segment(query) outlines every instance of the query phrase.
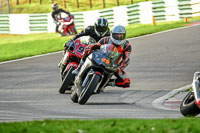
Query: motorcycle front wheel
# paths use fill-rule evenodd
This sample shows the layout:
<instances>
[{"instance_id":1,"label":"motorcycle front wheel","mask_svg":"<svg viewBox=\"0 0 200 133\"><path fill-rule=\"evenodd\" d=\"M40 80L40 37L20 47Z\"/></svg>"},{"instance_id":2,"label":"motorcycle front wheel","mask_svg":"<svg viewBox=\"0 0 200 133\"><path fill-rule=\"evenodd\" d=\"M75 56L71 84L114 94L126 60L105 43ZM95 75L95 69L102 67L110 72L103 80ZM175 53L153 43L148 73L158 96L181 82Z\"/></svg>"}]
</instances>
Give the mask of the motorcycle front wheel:
<instances>
[{"instance_id":1,"label":"motorcycle front wheel","mask_svg":"<svg viewBox=\"0 0 200 133\"><path fill-rule=\"evenodd\" d=\"M59 91L60 94L64 94L66 90L70 90L71 88L69 86L71 82L74 78L74 75L71 73L77 68L72 67L71 66L67 72L64 72L64 79L60 88Z\"/></svg>"},{"instance_id":2,"label":"motorcycle front wheel","mask_svg":"<svg viewBox=\"0 0 200 133\"><path fill-rule=\"evenodd\" d=\"M193 116L193 117L199 114L200 112L200 110L195 103L195 99L194 94L193 92L189 92L185 97L182 102L180 106L180 111L183 116Z\"/></svg>"},{"instance_id":3,"label":"motorcycle front wheel","mask_svg":"<svg viewBox=\"0 0 200 133\"><path fill-rule=\"evenodd\" d=\"M97 85L100 80L100 75L96 74L95 74L91 76L87 82L85 87L81 89L83 90L82 91L78 99L78 103L81 104L85 104L88 100L94 91Z\"/></svg>"}]
</instances>

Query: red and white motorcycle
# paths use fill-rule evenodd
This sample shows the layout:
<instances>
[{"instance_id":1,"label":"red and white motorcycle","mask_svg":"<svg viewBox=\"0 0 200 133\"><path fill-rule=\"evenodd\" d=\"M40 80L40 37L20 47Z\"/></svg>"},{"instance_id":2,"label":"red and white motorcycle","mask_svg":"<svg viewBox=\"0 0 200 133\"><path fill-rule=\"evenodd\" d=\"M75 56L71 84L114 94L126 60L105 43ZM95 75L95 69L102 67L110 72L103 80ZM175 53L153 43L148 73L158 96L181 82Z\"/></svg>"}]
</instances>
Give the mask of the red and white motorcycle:
<instances>
[{"instance_id":1,"label":"red and white motorcycle","mask_svg":"<svg viewBox=\"0 0 200 133\"><path fill-rule=\"evenodd\" d=\"M195 72L194 75L192 85L192 91L189 92L185 97L182 102L180 106L180 111L183 116L195 116L199 114L200 114L200 72Z\"/></svg>"},{"instance_id":2,"label":"red and white motorcycle","mask_svg":"<svg viewBox=\"0 0 200 133\"><path fill-rule=\"evenodd\" d=\"M74 35L77 34L77 33L74 22L73 16L69 16L69 15L65 13L61 13L60 15L60 19L58 23L59 23L58 33L62 36Z\"/></svg>"},{"instance_id":3,"label":"red and white motorcycle","mask_svg":"<svg viewBox=\"0 0 200 133\"><path fill-rule=\"evenodd\" d=\"M92 95L100 93L103 88L105 88L112 76L118 69L120 64L117 63L117 61L121 55L121 54L116 47L112 44L106 44L101 46L99 50L92 51L92 52L86 59L79 72L76 76L74 81L74 85L72 88L71 99L74 103L85 104Z\"/></svg>"},{"instance_id":4,"label":"red and white motorcycle","mask_svg":"<svg viewBox=\"0 0 200 133\"><path fill-rule=\"evenodd\" d=\"M60 88L59 91L61 94L65 93L66 90L71 90L71 88L74 84L74 81L75 75L71 73L78 67L78 66L83 56L84 49L89 45L96 42L92 37L89 37L85 36L83 37L77 38L75 41L71 42L67 50L66 49L66 54L65 54L63 59L65 64L66 64L66 67L63 73L61 73L61 75L62 83Z\"/></svg>"}]
</instances>

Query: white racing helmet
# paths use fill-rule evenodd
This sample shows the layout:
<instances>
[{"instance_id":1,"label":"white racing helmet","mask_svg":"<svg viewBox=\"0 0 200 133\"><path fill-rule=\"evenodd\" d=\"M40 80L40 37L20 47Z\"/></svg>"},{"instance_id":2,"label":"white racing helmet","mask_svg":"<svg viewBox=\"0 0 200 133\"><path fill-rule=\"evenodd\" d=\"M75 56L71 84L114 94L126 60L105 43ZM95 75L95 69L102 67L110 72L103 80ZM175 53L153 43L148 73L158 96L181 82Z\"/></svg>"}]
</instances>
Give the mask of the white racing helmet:
<instances>
[{"instance_id":1,"label":"white racing helmet","mask_svg":"<svg viewBox=\"0 0 200 133\"><path fill-rule=\"evenodd\" d=\"M126 31L124 27L125 26L119 25L115 26L114 26L111 31L111 39L115 45L120 45L124 43L125 43Z\"/></svg>"}]
</instances>

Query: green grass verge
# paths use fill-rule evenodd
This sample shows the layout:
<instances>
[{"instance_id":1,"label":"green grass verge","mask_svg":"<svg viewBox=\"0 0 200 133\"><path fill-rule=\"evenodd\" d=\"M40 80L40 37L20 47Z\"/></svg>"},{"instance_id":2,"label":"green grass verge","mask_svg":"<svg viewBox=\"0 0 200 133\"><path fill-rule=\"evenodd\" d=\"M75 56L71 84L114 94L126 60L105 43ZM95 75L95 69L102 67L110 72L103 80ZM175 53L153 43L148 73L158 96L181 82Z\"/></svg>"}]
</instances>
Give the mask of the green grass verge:
<instances>
[{"instance_id":1,"label":"green grass verge","mask_svg":"<svg viewBox=\"0 0 200 133\"><path fill-rule=\"evenodd\" d=\"M23 122L1 123L0 124L0 132L3 133L199 133L200 131L199 125L200 119L196 118L185 118L181 119L159 119L151 120L147 119L147 120L143 119L139 120L140 119L116 119L94 120L47 120L41 121Z\"/></svg>"},{"instance_id":2,"label":"green grass verge","mask_svg":"<svg viewBox=\"0 0 200 133\"><path fill-rule=\"evenodd\" d=\"M4 38L4 37L2 34L0 38L2 40L0 44L0 61L3 61L15 59L32 56L35 55L39 55L41 54L53 52L61 50L63 47L64 41L65 43L68 39L69 41L69 37L60 37L56 34L51 34L51 35L43 33L44 34L37 34L35 38L35 34L27 35L22 35L12 36L6 35L8 36Z\"/></svg>"},{"instance_id":3,"label":"green grass verge","mask_svg":"<svg viewBox=\"0 0 200 133\"><path fill-rule=\"evenodd\" d=\"M59 34L53 33L41 33L43 34L39 34L19 35L0 35L0 62L10 60L26 57L32 56L35 55L42 54L63 50L63 44L71 38L71 36L69 37L61 37L57 35ZM166 22L158 23L155 27L151 24L132 24L126 27L127 31L127 38L129 38L144 35L153 33L167 30L185 26L186 23L182 20L174 22ZM197 17L193 18L188 19L191 21L200 20L200 17Z\"/></svg>"}]
</instances>

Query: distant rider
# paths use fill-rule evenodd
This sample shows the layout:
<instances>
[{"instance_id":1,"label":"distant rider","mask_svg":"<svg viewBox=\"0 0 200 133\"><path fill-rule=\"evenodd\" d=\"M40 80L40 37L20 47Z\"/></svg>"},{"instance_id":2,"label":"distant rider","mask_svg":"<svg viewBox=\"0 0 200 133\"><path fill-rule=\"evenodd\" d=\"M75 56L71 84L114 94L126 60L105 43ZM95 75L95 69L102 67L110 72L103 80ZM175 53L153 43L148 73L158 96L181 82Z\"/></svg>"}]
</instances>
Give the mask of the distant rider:
<instances>
[{"instance_id":1,"label":"distant rider","mask_svg":"<svg viewBox=\"0 0 200 133\"><path fill-rule=\"evenodd\" d=\"M84 51L85 55L79 65L78 68L73 71L73 74L78 74L78 73L86 58L89 54L90 54L91 50L100 49L100 46L106 44L113 44L118 50L121 54L120 58L117 60L117 64L120 64L118 68L118 71L113 74L117 77L115 79L111 79L108 83L107 85L110 86L116 86L126 88L126 87L130 87L130 80L124 70L125 68L130 62L131 46L127 40L125 39L126 35L126 31L124 27L120 25L116 25L118 26L114 26L111 31L111 35L107 37L102 38L98 43L99 44L94 44L87 47Z\"/></svg>"},{"instance_id":2,"label":"distant rider","mask_svg":"<svg viewBox=\"0 0 200 133\"><path fill-rule=\"evenodd\" d=\"M74 37L64 44L64 55L66 50L67 50L69 44L78 38L84 36L89 36L96 40L97 43L101 38L102 38L106 36L110 36L110 30L108 26L108 22L107 19L106 19L102 17L98 18L94 25L95 26L89 26L83 30L78 34L77 33ZM61 60L60 65L59 65L61 69L61 73L63 72L66 66L66 63L65 65L64 61Z\"/></svg>"},{"instance_id":3,"label":"distant rider","mask_svg":"<svg viewBox=\"0 0 200 133\"><path fill-rule=\"evenodd\" d=\"M51 14L51 15L53 19L55 24L56 24L56 28L55 31L58 32L58 28L60 24L59 21L61 18L61 16L60 16L62 12L68 14L69 16L73 16L70 14L71 13L62 9L60 9L59 10L58 5L59 4L55 3L53 4L52 5L52 10L53 10Z\"/></svg>"}]
</instances>

